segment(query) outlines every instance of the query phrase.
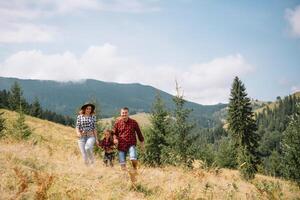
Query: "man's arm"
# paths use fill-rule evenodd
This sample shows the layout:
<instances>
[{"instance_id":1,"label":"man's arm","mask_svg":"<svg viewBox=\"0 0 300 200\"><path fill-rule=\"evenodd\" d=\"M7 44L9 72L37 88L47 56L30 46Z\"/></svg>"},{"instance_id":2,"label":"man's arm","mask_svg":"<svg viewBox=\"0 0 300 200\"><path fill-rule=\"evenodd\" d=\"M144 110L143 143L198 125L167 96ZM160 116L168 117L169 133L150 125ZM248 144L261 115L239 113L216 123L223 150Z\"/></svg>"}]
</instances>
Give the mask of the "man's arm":
<instances>
[{"instance_id":1,"label":"man's arm","mask_svg":"<svg viewBox=\"0 0 300 200\"><path fill-rule=\"evenodd\" d=\"M135 124L135 130L137 134L138 138L140 142L144 142L144 138L142 134L139 126L137 122Z\"/></svg>"},{"instance_id":2,"label":"man's arm","mask_svg":"<svg viewBox=\"0 0 300 200\"><path fill-rule=\"evenodd\" d=\"M144 145L144 138L139 127L138 123L136 121L136 125L135 130L138 136L138 138L140 142L141 149L143 152L145 148Z\"/></svg>"}]
</instances>

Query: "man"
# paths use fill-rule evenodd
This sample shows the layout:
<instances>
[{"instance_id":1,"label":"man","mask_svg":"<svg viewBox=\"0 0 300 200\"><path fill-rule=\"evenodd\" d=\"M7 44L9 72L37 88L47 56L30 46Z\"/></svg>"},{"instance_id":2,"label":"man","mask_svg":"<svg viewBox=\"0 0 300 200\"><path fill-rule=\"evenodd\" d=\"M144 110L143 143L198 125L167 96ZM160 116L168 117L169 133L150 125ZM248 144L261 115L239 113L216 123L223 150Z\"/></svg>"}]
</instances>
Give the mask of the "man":
<instances>
[{"instance_id":1,"label":"man","mask_svg":"<svg viewBox=\"0 0 300 200\"><path fill-rule=\"evenodd\" d=\"M144 149L144 138L140 130L138 123L133 119L129 118L129 110L127 107L123 107L125 108L122 108L120 113L120 117L115 123L113 131L114 133L114 143L118 145L119 156L119 160L121 167L122 170L126 170L126 156L128 153L134 170L134 173L136 176L137 172L137 167L138 163L137 159L137 155L136 142L137 144L136 135L137 135L141 145L142 149Z\"/></svg>"}]
</instances>

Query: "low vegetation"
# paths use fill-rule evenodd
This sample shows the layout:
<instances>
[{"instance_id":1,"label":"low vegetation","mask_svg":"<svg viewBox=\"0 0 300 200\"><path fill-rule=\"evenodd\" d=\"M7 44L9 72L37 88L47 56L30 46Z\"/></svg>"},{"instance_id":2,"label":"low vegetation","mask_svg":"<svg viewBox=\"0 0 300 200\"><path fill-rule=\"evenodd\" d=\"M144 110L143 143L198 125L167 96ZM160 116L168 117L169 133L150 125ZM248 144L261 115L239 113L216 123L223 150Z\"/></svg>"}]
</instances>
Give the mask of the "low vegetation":
<instances>
[{"instance_id":1,"label":"low vegetation","mask_svg":"<svg viewBox=\"0 0 300 200\"><path fill-rule=\"evenodd\" d=\"M132 186L129 177L120 170L117 164L112 168L108 168L103 165L99 156L95 165L91 167L86 167L83 163L78 149L74 132L72 128L28 116L25 116L26 123L33 132L28 139L19 141L9 137L2 138L0 141L0 189L1 199L154 199L275 199L297 199L300 195L300 189L295 183L261 175L257 175L253 181L247 182L240 178L238 171L227 169L221 169L213 167L207 167L203 162L195 161L193 168L189 169L185 168L170 166L158 167L152 167L140 166L137 185ZM1 110L5 119L6 131L13 129L12 124L18 117L18 113L5 110Z\"/></svg>"}]
</instances>

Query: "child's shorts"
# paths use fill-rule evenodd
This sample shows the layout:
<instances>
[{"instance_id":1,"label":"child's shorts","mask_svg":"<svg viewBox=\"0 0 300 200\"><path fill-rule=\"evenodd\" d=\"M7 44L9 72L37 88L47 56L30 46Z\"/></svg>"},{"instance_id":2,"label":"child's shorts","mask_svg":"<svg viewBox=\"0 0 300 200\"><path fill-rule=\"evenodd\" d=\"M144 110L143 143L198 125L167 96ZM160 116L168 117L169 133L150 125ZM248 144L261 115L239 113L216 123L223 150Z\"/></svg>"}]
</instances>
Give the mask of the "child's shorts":
<instances>
[{"instance_id":1,"label":"child's shorts","mask_svg":"<svg viewBox=\"0 0 300 200\"><path fill-rule=\"evenodd\" d=\"M104 162L111 161L114 159L114 152L109 153L105 152L104 157Z\"/></svg>"}]
</instances>

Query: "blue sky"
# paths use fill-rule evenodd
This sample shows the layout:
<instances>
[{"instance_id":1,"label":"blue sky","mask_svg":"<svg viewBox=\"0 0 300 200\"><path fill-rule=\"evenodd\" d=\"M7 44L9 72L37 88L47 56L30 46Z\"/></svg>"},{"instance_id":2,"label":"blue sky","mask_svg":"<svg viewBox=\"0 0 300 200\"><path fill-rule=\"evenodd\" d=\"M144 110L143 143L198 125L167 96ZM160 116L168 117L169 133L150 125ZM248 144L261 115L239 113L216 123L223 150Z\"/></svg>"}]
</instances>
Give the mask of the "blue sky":
<instances>
[{"instance_id":1,"label":"blue sky","mask_svg":"<svg viewBox=\"0 0 300 200\"><path fill-rule=\"evenodd\" d=\"M234 76L239 76L245 84L251 98L263 100L273 100L278 96L283 96L300 90L300 1L292 0L278 1L224 1L202 0L61 0L44 0L38 1L30 0L0 1L0 76L64 81L91 78L106 81L125 83L138 82L143 84L150 85L174 94L174 80L177 79L183 90L186 99L205 104L211 104L228 101L230 86Z\"/></svg>"}]
</instances>

